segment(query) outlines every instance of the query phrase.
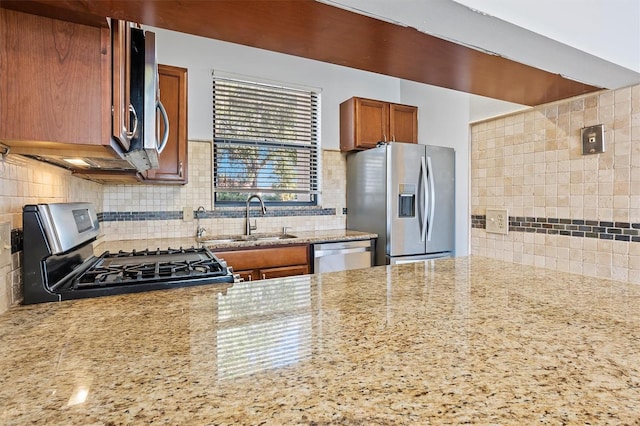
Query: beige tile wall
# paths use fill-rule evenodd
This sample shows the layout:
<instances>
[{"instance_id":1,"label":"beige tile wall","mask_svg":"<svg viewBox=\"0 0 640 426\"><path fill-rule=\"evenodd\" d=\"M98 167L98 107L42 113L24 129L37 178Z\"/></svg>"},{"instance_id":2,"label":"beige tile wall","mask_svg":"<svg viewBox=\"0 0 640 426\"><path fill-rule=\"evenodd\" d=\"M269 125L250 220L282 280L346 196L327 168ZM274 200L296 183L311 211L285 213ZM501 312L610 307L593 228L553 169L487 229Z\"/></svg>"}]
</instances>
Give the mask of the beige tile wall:
<instances>
[{"instance_id":1,"label":"beige tile wall","mask_svg":"<svg viewBox=\"0 0 640 426\"><path fill-rule=\"evenodd\" d=\"M508 208L510 216L543 217L639 223L640 219L640 85L613 91L607 91L541 106L523 112L478 123L472 125L471 203L473 215L485 215L485 208ZM473 228L471 234L472 254L606 278L640 283L640 243L553 235L511 232L506 236L486 233L484 229ZM583 156L581 152L580 130L584 127L604 123L605 129L606 153Z\"/></svg>"},{"instance_id":2,"label":"beige tile wall","mask_svg":"<svg viewBox=\"0 0 640 426\"><path fill-rule=\"evenodd\" d=\"M0 223L10 223L12 229L22 228L22 208L24 204L82 201L88 201L94 203L100 211L102 207L102 185L73 177L69 171L19 156L9 154L3 161L0 157ZM12 254L11 265L0 265L0 314L6 311L10 306L19 302L22 298L21 252Z\"/></svg>"},{"instance_id":3,"label":"beige tile wall","mask_svg":"<svg viewBox=\"0 0 640 426\"><path fill-rule=\"evenodd\" d=\"M189 141L189 183L185 185L104 185L104 211L114 212L137 211L182 211L183 207L196 209L201 205L210 211L213 207L211 188L211 143L207 141ZM339 229L345 227L346 216L342 214L342 208L346 206L346 160L343 153L325 150L322 155L323 184L321 202L323 208L336 208L336 216L310 216L256 217L259 232L279 232L286 226L290 231L305 230ZM196 225L195 221L171 220L123 222L102 222L106 240L161 238L171 238L195 235ZM245 224L243 218L215 219L202 219L201 223L206 228L208 235L232 234L243 233Z\"/></svg>"}]
</instances>

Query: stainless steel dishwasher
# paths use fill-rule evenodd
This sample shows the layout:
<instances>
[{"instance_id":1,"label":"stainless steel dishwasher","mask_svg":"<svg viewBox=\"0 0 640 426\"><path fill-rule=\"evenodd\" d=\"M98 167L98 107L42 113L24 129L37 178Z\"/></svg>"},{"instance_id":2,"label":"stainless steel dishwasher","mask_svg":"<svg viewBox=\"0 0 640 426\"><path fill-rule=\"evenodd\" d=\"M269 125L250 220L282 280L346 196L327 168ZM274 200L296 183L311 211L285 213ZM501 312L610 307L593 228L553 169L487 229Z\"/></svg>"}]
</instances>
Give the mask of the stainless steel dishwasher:
<instances>
[{"instance_id":1,"label":"stainless steel dishwasher","mask_svg":"<svg viewBox=\"0 0 640 426\"><path fill-rule=\"evenodd\" d=\"M358 240L316 244L313 245L314 259L314 273L330 272L347 270L360 268L371 267L373 258L373 240Z\"/></svg>"}]
</instances>

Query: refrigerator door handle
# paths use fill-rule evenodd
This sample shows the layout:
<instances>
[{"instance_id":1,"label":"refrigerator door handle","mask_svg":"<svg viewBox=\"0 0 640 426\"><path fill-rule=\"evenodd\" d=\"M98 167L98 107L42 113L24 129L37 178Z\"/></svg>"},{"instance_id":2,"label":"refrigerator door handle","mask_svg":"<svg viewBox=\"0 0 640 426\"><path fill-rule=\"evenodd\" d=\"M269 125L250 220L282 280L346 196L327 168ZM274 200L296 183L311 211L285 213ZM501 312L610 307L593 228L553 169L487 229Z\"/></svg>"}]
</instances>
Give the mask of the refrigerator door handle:
<instances>
[{"instance_id":1,"label":"refrigerator door handle","mask_svg":"<svg viewBox=\"0 0 640 426\"><path fill-rule=\"evenodd\" d=\"M431 158L429 155L427 158L427 168L429 187L429 191L431 199L429 202L429 215L427 237L427 241L431 241L431 239L433 228L435 208L435 201L436 197L435 190L435 186Z\"/></svg>"},{"instance_id":2,"label":"refrigerator door handle","mask_svg":"<svg viewBox=\"0 0 640 426\"><path fill-rule=\"evenodd\" d=\"M422 194L424 202L423 211L420 225L420 229L421 241L424 242L426 237L427 227L427 219L428 201L427 178L427 167L425 162L425 158L423 155L421 158L420 171L422 182L423 192Z\"/></svg>"}]
</instances>

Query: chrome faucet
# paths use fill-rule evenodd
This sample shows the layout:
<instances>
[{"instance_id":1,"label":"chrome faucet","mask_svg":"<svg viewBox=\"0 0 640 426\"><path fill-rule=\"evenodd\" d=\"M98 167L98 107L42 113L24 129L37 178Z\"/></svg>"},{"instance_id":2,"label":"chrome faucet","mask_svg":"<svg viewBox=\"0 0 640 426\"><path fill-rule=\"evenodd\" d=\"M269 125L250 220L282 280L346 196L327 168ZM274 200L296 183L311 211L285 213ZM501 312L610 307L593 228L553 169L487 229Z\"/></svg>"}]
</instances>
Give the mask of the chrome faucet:
<instances>
[{"instance_id":1,"label":"chrome faucet","mask_svg":"<svg viewBox=\"0 0 640 426\"><path fill-rule=\"evenodd\" d=\"M197 220L197 224L196 237L200 238L204 236L206 232L205 228L201 226L200 221L200 214L206 212L206 210L203 206L199 206L195 213L195 215Z\"/></svg>"},{"instance_id":2,"label":"chrome faucet","mask_svg":"<svg viewBox=\"0 0 640 426\"><path fill-rule=\"evenodd\" d=\"M247 236L251 235L251 231L257 229L257 224L251 225L250 220L250 208L249 210L251 200L255 198L259 200L261 207L262 215L266 215L266 209L262 199L259 194L253 194L249 196L246 202L246 234Z\"/></svg>"}]
</instances>

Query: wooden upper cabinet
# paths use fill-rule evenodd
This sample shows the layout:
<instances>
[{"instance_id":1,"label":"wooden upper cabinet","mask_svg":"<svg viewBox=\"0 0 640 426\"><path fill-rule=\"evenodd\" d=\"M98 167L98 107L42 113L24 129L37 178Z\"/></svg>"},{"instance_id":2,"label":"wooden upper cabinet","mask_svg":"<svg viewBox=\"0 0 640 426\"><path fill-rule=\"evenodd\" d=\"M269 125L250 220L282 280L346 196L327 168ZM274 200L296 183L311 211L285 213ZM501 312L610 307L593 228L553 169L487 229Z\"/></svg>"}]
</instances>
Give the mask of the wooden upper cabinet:
<instances>
[{"instance_id":1,"label":"wooden upper cabinet","mask_svg":"<svg viewBox=\"0 0 640 426\"><path fill-rule=\"evenodd\" d=\"M160 99L167 113L169 124L169 134L167 143L159 158L159 168L145 172L147 182L186 184L188 180L187 135L187 90L188 74L186 68L163 65L158 65ZM164 123L159 119L160 125L159 135L164 133Z\"/></svg>"},{"instance_id":2,"label":"wooden upper cabinet","mask_svg":"<svg viewBox=\"0 0 640 426\"><path fill-rule=\"evenodd\" d=\"M353 97L340 104L340 145L341 151L349 151L366 149L375 147L379 142L393 142L391 141L417 143L417 107L391 103L363 98Z\"/></svg>"},{"instance_id":3,"label":"wooden upper cabinet","mask_svg":"<svg viewBox=\"0 0 640 426\"><path fill-rule=\"evenodd\" d=\"M354 109L353 128L348 130L353 130L357 148L368 148L375 147L378 142L387 140L387 135L389 134L388 117L388 104L384 102L366 99L352 98L355 101L349 107Z\"/></svg>"},{"instance_id":4,"label":"wooden upper cabinet","mask_svg":"<svg viewBox=\"0 0 640 426\"><path fill-rule=\"evenodd\" d=\"M417 116L419 108L412 106L397 104L389 104L389 123L391 139L392 142L403 142L418 143L418 120Z\"/></svg>"},{"instance_id":5,"label":"wooden upper cabinet","mask_svg":"<svg viewBox=\"0 0 640 426\"><path fill-rule=\"evenodd\" d=\"M104 152L113 153L110 143L111 112L110 77L111 54L109 29L87 26L0 8L0 107L0 140L11 146L13 153L36 154L55 153L62 156L67 152L90 154ZM83 144L82 150L73 144Z\"/></svg>"}]
</instances>

